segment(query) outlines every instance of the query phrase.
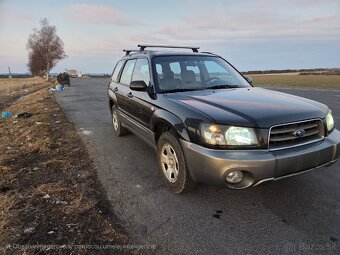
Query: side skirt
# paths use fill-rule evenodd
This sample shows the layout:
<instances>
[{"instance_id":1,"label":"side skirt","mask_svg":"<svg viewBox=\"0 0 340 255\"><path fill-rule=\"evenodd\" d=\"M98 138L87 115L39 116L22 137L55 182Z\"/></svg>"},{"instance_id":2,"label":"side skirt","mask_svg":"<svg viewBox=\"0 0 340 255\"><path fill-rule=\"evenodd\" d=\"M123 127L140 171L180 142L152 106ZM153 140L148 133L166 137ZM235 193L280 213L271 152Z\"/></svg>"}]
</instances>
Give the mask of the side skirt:
<instances>
[{"instance_id":1,"label":"side skirt","mask_svg":"<svg viewBox=\"0 0 340 255\"><path fill-rule=\"evenodd\" d=\"M118 110L117 112L124 127L125 127L144 141L150 146L154 149L158 149L157 148L155 141L155 133L150 130L142 125L141 124L130 117Z\"/></svg>"}]
</instances>

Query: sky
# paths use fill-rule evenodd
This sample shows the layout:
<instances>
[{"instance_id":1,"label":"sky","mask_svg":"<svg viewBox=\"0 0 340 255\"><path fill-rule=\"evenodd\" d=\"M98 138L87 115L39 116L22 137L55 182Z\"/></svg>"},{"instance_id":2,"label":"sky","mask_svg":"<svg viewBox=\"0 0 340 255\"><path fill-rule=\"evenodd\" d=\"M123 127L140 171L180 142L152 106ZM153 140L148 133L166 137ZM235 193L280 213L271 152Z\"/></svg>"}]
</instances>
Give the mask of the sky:
<instances>
[{"instance_id":1,"label":"sky","mask_svg":"<svg viewBox=\"0 0 340 255\"><path fill-rule=\"evenodd\" d=\"M322 68L340 67L340 0L215 0L145 0L141 1L127 0L118 1L112 0L83 1L77 0L0 0L0 73L6 73L9 65L14 73L24 73L28 71L26 43L34 27L38 27L41 19L46 17L52 25L56 26L58 35L63 41L67 58L59 62L51 72L58 72L67 69L74 69L89 73L111 73L116 61L123 55L122 49L133 49L140 43L200 46L200 50L215 53L225 58L241 71L277 69Z\"/></svg>"}]
</instances>

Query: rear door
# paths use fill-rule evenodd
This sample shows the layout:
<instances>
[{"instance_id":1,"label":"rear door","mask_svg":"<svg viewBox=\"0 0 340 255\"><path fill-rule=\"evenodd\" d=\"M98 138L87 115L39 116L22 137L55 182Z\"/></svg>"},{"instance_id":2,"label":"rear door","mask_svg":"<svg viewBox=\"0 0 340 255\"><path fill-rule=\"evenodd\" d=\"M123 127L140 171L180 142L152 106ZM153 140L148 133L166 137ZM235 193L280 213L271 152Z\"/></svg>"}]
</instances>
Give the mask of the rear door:
<instances>
[{"instance_id":1,"label":"rear door","mask_svg":"<svg viewBox=\"0 0 340 255\"><path fill-rule=\"evenodd\" d=\"M127 60L120 76L119 83L118 81L117 86L115 89L115 93L117 97L117 101L119 112L118 110L118 114L122 113L130 117L131 117L132 108L130 103L131 91L129 87L132 79L133 70L136 62L136 59L130 59L132 60Z\"/></svg>"},{"instance_id":2,"label":"rear door","mask_svg":"<svg viewBox=\"0 0 340 255\"><path fill-rule=\"evenodd\" d=\"M119 60L121 61L118 61L115 67L110 80L108 88L108 93L110 98L116 103L117 103L117 99L118 85L118 79L120 75L121 71L125 61L123 60Z\"/></svg>"}]
</instances>

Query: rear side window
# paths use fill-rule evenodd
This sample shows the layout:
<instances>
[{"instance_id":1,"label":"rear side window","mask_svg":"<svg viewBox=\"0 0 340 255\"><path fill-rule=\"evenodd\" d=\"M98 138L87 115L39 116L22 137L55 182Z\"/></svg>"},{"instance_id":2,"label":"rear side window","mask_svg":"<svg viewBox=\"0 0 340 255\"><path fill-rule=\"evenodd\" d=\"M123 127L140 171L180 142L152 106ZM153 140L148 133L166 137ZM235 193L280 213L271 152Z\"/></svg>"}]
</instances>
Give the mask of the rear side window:
<instances>
[{"instance_id":1,"label":"rear side window","mask_svg":"<svg viewBox=\"0 0 340 255\"><path fill-rule=\"evenodd\" d=\"M117 82L118 75L120 71L123 64L123 63L122 59L121 61L119 61L116 65L112 75L112 79L111 79L112 81Z\"/></svg>"},{"instance_id":2,"label":"rear side window","mask_svg":"<svg viewBox=\"0 0 340 255\"><path fill-rule=\"evenodd\" d=\"M127 85L130 85L132 79L132 75L134 67L136 61L135 59L133 60L128 60L125 65L121 76L120 83Z\"/></svg>"}]
</instances>

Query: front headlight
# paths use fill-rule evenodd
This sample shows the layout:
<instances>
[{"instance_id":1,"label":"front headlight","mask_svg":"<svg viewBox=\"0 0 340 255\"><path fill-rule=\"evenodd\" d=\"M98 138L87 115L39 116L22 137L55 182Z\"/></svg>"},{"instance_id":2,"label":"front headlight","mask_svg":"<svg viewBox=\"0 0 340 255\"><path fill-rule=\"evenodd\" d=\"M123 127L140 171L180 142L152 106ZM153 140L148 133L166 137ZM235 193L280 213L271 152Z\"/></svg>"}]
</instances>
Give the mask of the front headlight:
<instances>
[{"instance_id":1,"label":"front headlight","mask_svg":"<svg viewBox=\"0 0 340 255\"><path fill-rule=\"evenodd\" d=\"M219 125L215 125L203 124L201 126L201 133L205 143L212 145L227 145L225 138L223 134L223 131Z\"/></svg>"},{"instance_id":2,"label":"front headlight","mask_svg":"<svg viewBox=\"0 0 340 255\"><path fill-rule=\"evenodd\" d=\"M253 129L252 128L236 127L231 127L226 131L225 135L227 142L228 145L257 145L258 141L255 133Z\"/></svg>"},{"instance_id":3,"label":"front headlight","mask_svg":"<svg viewBox=\"0 0 340 255\"><path fill-rule=\"evenodd\" d=\"M328 115L327 113L325 120L326 118L326 123L328 132L332 131L334 128L334 120L332 114L331 110L330 112L329 110Z\"/></svg>"},{"instance_id":4,"label":"front headlight","mask_svg":"<svg viewBox=\"0 0 340 255\"><path fill-rule=\"evenodd\" d=\"M255 129L243 127L227 126L212 124L214 125L206 124L201 124L201 132L203 139L207 144L212 145L219 145L242 146L251 146L258 145L258 140L254 130Z\"/></svg>"}]
</instances>

